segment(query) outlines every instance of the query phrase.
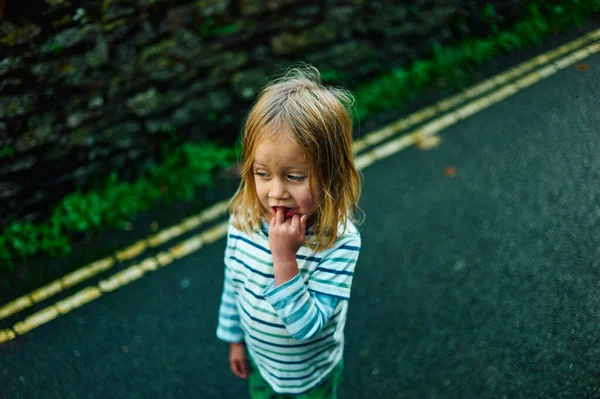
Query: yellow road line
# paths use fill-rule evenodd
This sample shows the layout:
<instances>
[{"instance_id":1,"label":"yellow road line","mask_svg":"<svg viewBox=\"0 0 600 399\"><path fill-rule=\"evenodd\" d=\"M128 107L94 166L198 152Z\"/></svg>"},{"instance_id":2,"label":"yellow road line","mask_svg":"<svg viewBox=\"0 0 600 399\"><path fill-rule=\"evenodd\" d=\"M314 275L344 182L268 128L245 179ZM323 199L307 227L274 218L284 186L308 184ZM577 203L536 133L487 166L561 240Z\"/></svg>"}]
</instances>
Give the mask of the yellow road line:
<instances>
[{"instance_id":1,"label":"yellow road line","mask_svg":"<svg viewBox=\"0 0 600 399\"><path fill-rule=\"evenodd\" d=\"M423 122L437 114L445 112L476 97L502 85L522 75L586 44L600 38L600 28L583 36L546 53L535 57L512 68L467 89L462 92L441 101L420 111L410 115L393 123L373 132L361 139L356 141L353 146L354 152L358 153L369 147L377 144L392 136L417 124ZM566 65L572 65L571 59L562 62Z\"/></svg>"},{"instance_id":2,"label":"yellow road line","mask_svg":"<svg viewBox=\"0 0 600 399\"><path fill-rule=\"evenodd\" d=\"M13 339L18 335L22 335L100 297L105 293L111 292L140 278L145 274L156 270L160 267L164 267L179 259L196 251L205 244L209 244L225 236L227 232L228 221L224 221L207 230L171 247L167 251L159 253L156 258L150 257L138 263L128 267L99 282L96 286L89 286L68 297L33 314L21 321L14 324L12 329L0 330L0 343Z\"/></svg>"},{"instance_id":3,"label":"yellow road line","mask_svg":"<svg viewBox=\"0 0 600 399\"><path fill-rule=\"evenodd\" d=\"M224 214L228 206L228 201L220 201L197 215L186 219L177 225L167 228L145 240L141 240L128 247L117 251L114 256L105 258L82 267L40 288L8 303L0 308L0 320L22 311L55 295L67 289L83 282L95 276L100 273L110 269L116 264L115 259L121 262L132 259L141 254L149 247L156 247L197 227L204 223L212 221ZM2 339L0 334L0 343Z\"/></svg>"},{"instance_id":4,"label":"yellow road line","mask_svg":"<svg viewBox=\"0 0 600 399\"><path fill-rule=\"evenodd\" d=\"M100 282L97 287L88 287L67 298L36 313L14 325L14 331L10 329L0 330L0 343L13 339L16 335L25 333L69 311L101 296L103 292L109 292L138 279L146 273L165 266L182 257L199 249L202 245L214 242L226 234L227 222L223 222L210 229L173 246L169 251L159 253L155 258L149 258L138 264L129 267ZM600 51L600 43L594 43L519 79L515 82L442 116L407 134L390 141L357 157L356 164L359 169L364 169L376 161L388 157L413 144L421 138L432 136L463 119L496 103L576 62ZM541 65L586 43L600 38L600 28L580 38L547 53L536 57L502 74L481 83L460 94L439 102L369 135L355 144L354 150L357 151L380 142L401 130L439 114L441 110L452 108L470 98L474 97L510 80L536 66ZM114 259L109 257L92 263L7 304L0 308L0 320L25 309L114 266ZM214 220L226 212L228 201L221 201L196 216L190 217L179 224L168 228L145 240L141 240L134 244L117 252L114 257L121 262L138 256L148 248L160 245L206 222Z\"/></svg>"},{"instance_id":5,"label":"yellow road line","mask_svg":"<svg viewBox=\"0 0 600 399\"><path fill-rule=\"evenodd\" d=\"M0 330L0 343L2 343L15 338L16 337L15 333L11 330L10 329L6 329L4 330Z\"/></svg>"},{"instance_id":6,"label":"yellow road line","mask_svg":"<svg viewBox=\"0 0 600 399\"><path fill-rule=\"evenodd\" d=\"M6 318L50 297L105 270L110 269L114 264L113 258L104 258L104 259L94 262L75 271L38 289L7 304L0 308L0 320Z\"/></svg>"},{"instance_id":7,"label":"yellow road line","mask_svg":"<svg viewBox=\"0 0 600 399\"><path fill-rule=\"evenodd\" d=\"M524 76L513 83L505 86L479 99L466 104L452 112L431 121L419 128L379 146L356 157L355 164L362 170L377 161L394 154L407 147L412 145L420 139L434 135L459 121L485 109L500 101L505 99L541 80L553 75L559 70L575 63L595 53L600 51L600 43L593 43L578 51Z\"/></svg>"}]
</instances>

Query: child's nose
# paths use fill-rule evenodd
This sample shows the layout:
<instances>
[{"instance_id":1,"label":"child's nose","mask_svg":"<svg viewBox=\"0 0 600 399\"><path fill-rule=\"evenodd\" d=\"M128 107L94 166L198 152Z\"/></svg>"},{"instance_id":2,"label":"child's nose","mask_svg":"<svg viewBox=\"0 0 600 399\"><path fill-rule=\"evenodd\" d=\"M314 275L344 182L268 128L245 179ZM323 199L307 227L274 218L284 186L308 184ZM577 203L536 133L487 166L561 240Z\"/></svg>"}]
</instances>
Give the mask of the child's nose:
<instances>
[{"instance_id":1,"label":"child's nose","mask_svg":"<svg viewBox=\"0 0 600 399\"><path fill-rule=\"evenodd\" d=\"M287 191L284 183L280 181L277 180L273 181L273 182L269 192L269 197L273 199L287 199L288 196L289 198L289 193Z\"/></svg>"}]
</instances>

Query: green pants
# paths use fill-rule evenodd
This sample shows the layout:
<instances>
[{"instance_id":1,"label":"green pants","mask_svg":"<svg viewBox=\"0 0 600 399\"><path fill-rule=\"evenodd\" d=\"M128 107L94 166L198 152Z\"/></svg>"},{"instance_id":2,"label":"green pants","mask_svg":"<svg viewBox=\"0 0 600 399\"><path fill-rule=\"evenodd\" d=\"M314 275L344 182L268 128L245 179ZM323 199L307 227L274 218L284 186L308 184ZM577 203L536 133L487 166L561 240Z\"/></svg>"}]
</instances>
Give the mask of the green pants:
<instances>
[{"instance_id":1,"label":"green pants","mask_svg":"<svg viewBox=\"0 0 600 399\"><path fill-rule=\"evenodd\" d=\"M276 393L266 381L262 377L257 367L251 358L249 358L252 368L249 377L249 393L251 399L285 399L289 398L306 399L337 399L337 391L343 370L343 359L335 366L328 378L319 385L307 392L299 395L283 394Z\"/></svg>"}]
</instances>

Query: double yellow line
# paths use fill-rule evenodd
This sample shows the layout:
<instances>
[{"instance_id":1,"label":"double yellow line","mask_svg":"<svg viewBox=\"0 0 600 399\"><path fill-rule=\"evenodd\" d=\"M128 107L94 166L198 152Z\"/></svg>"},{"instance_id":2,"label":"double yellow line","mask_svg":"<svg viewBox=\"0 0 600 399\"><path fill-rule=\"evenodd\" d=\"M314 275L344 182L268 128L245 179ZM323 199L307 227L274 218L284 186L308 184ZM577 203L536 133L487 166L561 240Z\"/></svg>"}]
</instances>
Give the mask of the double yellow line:
<instances>
[{"instance_id":1,"label":"double yellow line","mask_svg":"<svg viewBox=\"0 0 600 399\"><path fill-rule=\"evenodd\" d=\"M456 95L450 97L384 127L370 134L354 144L354 152L360 152L370 146L376 145L397 134L432 118L439 115L446 114L438 117L423 126L358 156L356 160L358 167L363 168L367 167L376 161L391 155L423 139L436 134L442 130L514 94L599 51L600 47L600 28L544 54L535 57L500 74L486 80ZM474 99L489 91L490 93L476 100ZM580 49L562 58L560 57L571 52L576 49Z\"/></svg>"},{"instance_id":2,"label":"double yellow line","mask_svg":"<svg viewBox=\"0 0 600 399\"><path fill-rule=\"evenodd\" d=\"M22 321L16 323L12 329L0 330L0 343L15 338L16 334L23 334L97 298L104 293L109 292L140 278L146 273L165 266L182 257L199 249L202 245L211 243L226 234L227 222L222 222L205 231L173 246L168 249L116 273L101 281L95 286L89 286L68 297L33 314ZM166 229L147 239L141 240L132 245L117 252L113 255L83 267L5 305L0 310L0 320L9 317L112 268L119 262L130 260L142 254L146 249L156 247L184 234L206 223L212 222L223 215L227 208L227 201L223 201L214 205L195 216L186 219L179 224Z\"/></svg>"},{"instance_id":3,"label":"double yellow line","mask_svg":"<svg viewBox=\"0 0 600 399\"><path fill-rule=\"evenodd\" d=\"M354 143L353 149L356 155L356 164L361 170L377 161L390 156L419 141L435 135L450 126L518 92L595 53L600 51L600 28L564 45L521 64L469 88L462 92L423 109L369 134ZM140 278L145 274L170 264L175 260L187 255L225 236L227 228L227 221L223 221L209 229L173 246L155 256L149 257L112 275L95 285L87 287L41 310L14 324L13 328L0 330L0 343L10 340L52 320L101 296ZM112 268L119 262L130 260L142 255L146 249L159 246L207 223L226 215L227 201L222 201L202 212L135 244L116 252L114 255L85 266L5 305L0 308L0 320L9 317ZM400 136L394 136L420 124L421 126Z\"/></svg>"}]
</instances>

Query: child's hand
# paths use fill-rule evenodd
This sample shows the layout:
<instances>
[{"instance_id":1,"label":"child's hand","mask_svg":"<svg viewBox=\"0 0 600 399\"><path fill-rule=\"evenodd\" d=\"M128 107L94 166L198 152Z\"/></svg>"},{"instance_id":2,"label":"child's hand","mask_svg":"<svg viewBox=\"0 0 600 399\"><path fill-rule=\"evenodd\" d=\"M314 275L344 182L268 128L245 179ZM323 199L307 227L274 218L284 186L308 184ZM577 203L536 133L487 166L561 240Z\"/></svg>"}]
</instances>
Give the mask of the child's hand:
<instances>
[{"instance_id":1,"label":"child's hand","mask_svg":"<svg viewBox=\"0 0 600 399\"><path fill-rule=\"evenodd\" d=\"M229 358L231 369L233 374L243 379L248 378L250 370L250 365L248 359L244 342L237 343L230 343L230 351Z\"/></svg>"},{"instance_id":2,"label":"child's hand","mask_svg":"<svg viewBox=\"0 0 600 399\"><path fill-rule=\"evenodd\" d=\"M287 263L296 261L296 253L304 241L306 229L306 215L301 216L295 215L285 221L285 209L278 207L276 210L276 216L272 218L269 228L269 244L272 254L274 263Z\"/></svg>"}]
</instances>

